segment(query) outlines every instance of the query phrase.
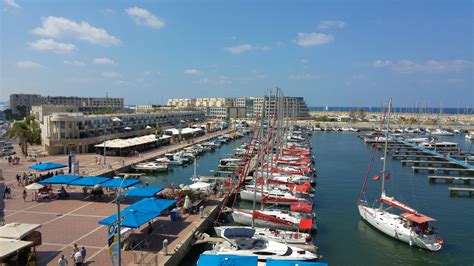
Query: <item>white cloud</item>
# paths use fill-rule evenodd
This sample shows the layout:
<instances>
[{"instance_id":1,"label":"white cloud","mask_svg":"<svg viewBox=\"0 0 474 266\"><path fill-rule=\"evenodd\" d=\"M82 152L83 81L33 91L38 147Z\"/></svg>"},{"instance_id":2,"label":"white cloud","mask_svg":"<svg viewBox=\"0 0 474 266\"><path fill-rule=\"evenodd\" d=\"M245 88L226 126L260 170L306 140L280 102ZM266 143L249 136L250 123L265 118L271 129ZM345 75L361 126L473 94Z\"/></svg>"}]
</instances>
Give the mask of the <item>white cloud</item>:
<instances>
[{"instance_id":1,"label":"white cloud","mask_svg":"<svg viewBox=\"0 0 474 266\"><path fill-rule=\"evenodd\" d=\"M472 68L474 64L470 61L464 60L450 60L444 61L430 60L423 62L418 63L407 59L394 62L386 60L378 60L374 61L373 66L379 68L387 67L394 71L401 73L407 74L416 73L437 73L460 72Z\"/></svg>"},{"instance_id":2,"label":"white cloud","mask_svg":"<svg viewBox=\"0 0 474 266\"><path fill-rule=\"evenodd\" d=\"M112 59L106 57L102 57L100 58L94 58L93 60L93 64L102 65L111 65L115 63Z\"/></svg>"},{"instance_id":3,"label":"white cloud","mask_svg":"<svg viewBox=\"0 0 474 266\"><path fill-rule=\"evenodd\" d=\"M128 82L123 80L116 80L112 83L115 85L120 86L124 86L128 85Z\"/></svg>"},{"instance_id":4,"label":"white cloud","mask_svg":"<svg viewBox=\"0 0 474 266\"><path fill-rule=\"evenodd\" d=\"M318 27L320 29L325 29L336 28L340 29L345 27L345 25L346 25L344 21L334 20L325 20L320 23Z\"/></svg>"},{"instance_id":5,"label":"white cloud","mask_svg":"<svg viewBox=\"0 0 474 266\"><path fill-rule=\"evenodd\" d=\"M317 75L311 74L308 73L304 73L306 74L291 74L288 78L291 80L304 80L317 79L321 78Z\"/></svg>"},{"instance_id":6,"label":"white cloud","mask_svg":"<svg viewBox=\"0 0 474 266\"><path fill-rule=\"evenodd\" d=\"M248 44L241 44L243 45L239 45L230 47L225 47L224 50L230 53L237 54L243 53L249 51L253 49L252 45Z\"/></svg>"},{"instance_id":7,"label":"white cloud","mask_svg":"<svg viewBox=\"0 0 474 266\"><path fill-rule=\"evenodd\" d=\"M392 64L392 62L388 60L377 60L373 62L373 66L377 68L391 66Z\"/></svg>"},{"instance_id":8,"label":"white cloud","mask_svg":"<svg viewBox=\"0 0 474 266\"><path fill-rule=\"evenodd\" d=\"M224 48L225 51L234 54L238 54L248 52L253 50L258 51L267 51L271 50L271 47L263 45L258 45L244 44L243 44L235 46L227 47Z\"/></svg>"},{"instance_id":9,"label":"white cloud","mask_svg":"<svg viewBox=\"0 0 474 266\"><path fill-rule=\"evenodd\" d=\"M116 78L122 76L119 73L115 72L102 72L101 75L102 77L109 78Z\"/></svg>"},{"instance_id":10,"label":"white cloud","mask_svg":"<svg viewBox=\"0 0 474 266\"><path fill-rule=\"evenodd\" d=\"M4 0L3 2L5 3L3 4L9 8L14 8L16 9L21 8L19 4L15 2L17 1L14 0Z\"/></svg>"},{"instance_id":11,"label":"white cloud","mask_svg":"<svg viewBox=\"0 0 474 266\"><path fill-rule=\"evenodd\" d=\"M38 63L31 61L27 60L25 61L18 61L16 64L17 68L26 69L32 69L37 70L46 68L46 67Z\"/></svg>"},{"instance_id":12,"label":"white cloud","mask_svg":"<svg viewBox=\"0 0 474 266\"><path fill-rule=\"evenodd\" d=\"M207 85L221 85L230 84L233 82L226 76L220 76L216 79L202 78L194 82L194 83L198 84Z\"/></svg>"},{"instance_id":13,"label":"white cloud","mask_svg":"<svg viewBox=\"0 0 474 266\"><path fill-rule=\"evenodd\" d=\"M184 69L184 74L189 75L199 75L203 74L202 72L196 69L186 69L185 71Z\"/></svg>"},{"instance_id":14,"label":"white cloud","mask_svg":"<svg viewBox=\"0 0 474 266\"><path fill-rule=\"evenodd\" d=\"M71 61L66 60L65 59L64 64L68 65L81 67L87 65L84 62L80 61L75 61L77 60Z\"/></svg>"},{"instance_id":15,"label":"white cloud","mask_svg":"<svg viewBox=\"0 0 474 266\"><path fill-rule=\"evenodd\" d=\"M298 38L296 42L299 46L306 47L321 45L328 43L334 40L335 38L333 35L320 33L313 33L315 32L309 33L305 33L299 32L298 34Z\"/></svg>"},{"instance_id":16,"label":"white cloud","mask_svg":"<svg viewBox=\"0 0 474 266\"><path fill-rule=\"evenodd\" d=\"M151 13L147 10L142 8L136 7L132 7L126 9L127 14L132 17L136 24L141 25L143 25L151 27L157 29L163 28L165 25L164 21Z\"/></svg>"},{"instance_id":17,"label":"white cloud","mask_svg":"<svg viewBox=\"0 0 474 266\"><path fill-rule=\"evenodd\" d=\"M76 49L75 45L67 43L56 42L55 40L51 39L41 39L34 42L30 43L29 44L30 47L36 50L45 51L51 51L57 53L68 53L73 51Z\"/></svg>"},{"instance_id":18,"label":"white cloud","mask_svg":"<svg viewBox=\"0 0 474 266\"><path fill-rule=\"evenodd\" d=\"M108 34L105 29L95 27L84 21L78 22L80 23L61 17L50 16L43 20L41 27L35 28L32 32L37 35L58 39L65 38L70 38L74 39L88 42L93 44L97 44L106 46L111 45L116 45L120 43L120 40L116 37Z\"/></svg>"}]
</instances>

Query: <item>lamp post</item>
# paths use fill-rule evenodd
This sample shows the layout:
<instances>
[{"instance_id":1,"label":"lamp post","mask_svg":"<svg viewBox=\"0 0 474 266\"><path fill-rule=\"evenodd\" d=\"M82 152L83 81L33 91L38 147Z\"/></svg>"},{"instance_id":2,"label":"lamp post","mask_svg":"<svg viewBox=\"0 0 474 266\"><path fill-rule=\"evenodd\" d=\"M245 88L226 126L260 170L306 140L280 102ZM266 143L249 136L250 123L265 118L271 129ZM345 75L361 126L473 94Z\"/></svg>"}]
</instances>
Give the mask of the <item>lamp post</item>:
<instances>
[{"instance_id":1,"label":"lamp post","mask_svg":"<svg viewBox=\"0 0 474 266\"><path fill-rule=\"evenodd\" d=\"M121 195L119 192L120 188L121 189L124 182L128 177L128 175L125 175L117 189L117 195L115 200L117 207L117 265L120 266L121 266L121 220L120 213L121 215L120 205Z\"/></svg>"}]
</instances>

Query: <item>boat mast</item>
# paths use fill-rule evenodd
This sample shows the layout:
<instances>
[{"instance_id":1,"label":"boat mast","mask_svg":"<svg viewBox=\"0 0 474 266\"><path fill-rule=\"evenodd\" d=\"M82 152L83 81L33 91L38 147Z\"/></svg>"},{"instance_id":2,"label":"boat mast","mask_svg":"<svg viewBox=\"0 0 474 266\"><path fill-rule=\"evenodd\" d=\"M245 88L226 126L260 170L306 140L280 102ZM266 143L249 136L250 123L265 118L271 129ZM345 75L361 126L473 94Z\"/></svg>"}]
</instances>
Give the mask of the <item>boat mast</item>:
<instances>
[{"instance_id":1,"label":"boat mast","mask_svg":"<svg viewBox=\"0 0 474 266\"><path fill-rule=\"evenodd\" d=\"M259 165L262 169L262 180L263 178L263 160L261 161L260 162L259 158L262 154L262 150L263 144L262 146L263 139L263 135L265 112L265 97L264 97L262 105L262 113L260 123L259 135L259 139L258 144L259 142L260 153L257 157L257 164L256 168L254 172L254 195L252 211L252 228L255 226L254 221L255 216L256 200L257 189L258 171ZM262 197L263 195L263 190L262 192ZM252 160L252 158L249 159Z\"/></svg>"},{"instance_id":2,"label":"boat mast","mask_svg":"<svg viewBox=\"0 0 474 266\"><path fill-rule=\"evenodd\" d=\"M383 198L385 195L385 187L384 189L385 183L386 161L387 157L388 143L389 134L390 126L390 116L391 112L392 98L389 98L388 104L387 121L386 132L385 139L385 143L383 159L383 166L381 174L382 181L381 194ZM380 208L382 211L383 207L383 203L381 203Z\"/></svg>"}]
</instances>

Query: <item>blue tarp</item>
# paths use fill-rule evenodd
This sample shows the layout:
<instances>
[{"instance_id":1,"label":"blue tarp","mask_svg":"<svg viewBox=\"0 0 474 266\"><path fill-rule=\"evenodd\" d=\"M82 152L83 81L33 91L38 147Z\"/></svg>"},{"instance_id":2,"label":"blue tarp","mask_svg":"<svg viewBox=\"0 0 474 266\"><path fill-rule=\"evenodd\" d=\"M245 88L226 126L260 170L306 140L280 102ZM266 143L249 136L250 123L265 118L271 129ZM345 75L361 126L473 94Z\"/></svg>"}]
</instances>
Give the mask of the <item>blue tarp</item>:
<instances>
[{"instance_id":1,"label":"blue tarp","mask_svg":"<svg viewBox=\"0 0 474 266\"><path fill-rule=\"evenodd\" d=\"M152 197L154 196L164 188L153 186L138 186L140 187L135 187L130 189L130 190L124 192L122 195L130 197Z\"/></svg>"},{"instance_id":2,"label":"blue tarp","mask_svg":"<svg viewBox=\"0 0 474 266\"><path fill-rule=\"evenodd\" d=\"M99 184L104 187L115 188L127 188L132 186L138 183L140 183L140 180L136 179L125 179L122 184L122 182L123 178L114 178L114 179L106 181L106 182Z\"/></svg>"},{"instance_id":3,"label":"blue tarp","mask_svg":"<svg viewBox=\"0 0 474 266\"><path fill-rule=\"evenodd\" d=\"M69 185L78 186L93 186L101 184L109 180L110 180L110 178L95 176L85 176L87 177L83 177L70 182Z\"/></svg>"},{"instance_id":4,"label":"blue tarp","mask_svg":"<svg viewBox=\"0 0 474 266\"><path fill-rule=\"evenodd\" d=\"M217 255L205 254L201 254L197 263L197 266L238 266L242 265L249 266L257 266L258 262L258 256L248 256L226 255Z\"/></svg>"},{"instance_id":5,"label":"blue tarp","mask_svg":"<svg viewBox=\"0 0 474 266\"><path fill-rule=\"evenodd\" d=\"M162 211L168 208L176 202L176 200L172 200L149 198L147 198L129 206L122 211L121 212L121 216L123 220L121 224L124 227L137 228L160 215ZM100 221L99 220L99 224L105 225L109 225L117 220L117 216L118 215L114 214Z\"/></svg>"},{"instance_id":6,"label":"blue tarp","mask_svg":"<svg viewBox=\"0 0 474 266\"><path fill-rule=\"evenodd\" d=\"M70 182L78 179L82 177L81 176L71 175L67 175L61 174L43 180L38 183L43 184L69 184Z\"/></svg>"},{"instance_id":7,"label":"blue tarp","mask_svg":"<svg viewBox=\"0 0 474 266\"><path fill-rule=\"evenodd\" d=\"M61 168L66 167L66 165L52 162L45 162L47 163L36 164L38 165L29 166L28 168L39 171L46 171Z\"/></svg>"},{"instance_id":8,"label":"blue tarp","mask_svg":"<svg viewBox=\"0 0 474 266\"><path fill-rule=\"evenodd\" d=\"M267 259L266 264L268 266L327 266L328 264L324 262L313 262L307 261L287 260L277 260Z\"/></svg>"}]
</instances>

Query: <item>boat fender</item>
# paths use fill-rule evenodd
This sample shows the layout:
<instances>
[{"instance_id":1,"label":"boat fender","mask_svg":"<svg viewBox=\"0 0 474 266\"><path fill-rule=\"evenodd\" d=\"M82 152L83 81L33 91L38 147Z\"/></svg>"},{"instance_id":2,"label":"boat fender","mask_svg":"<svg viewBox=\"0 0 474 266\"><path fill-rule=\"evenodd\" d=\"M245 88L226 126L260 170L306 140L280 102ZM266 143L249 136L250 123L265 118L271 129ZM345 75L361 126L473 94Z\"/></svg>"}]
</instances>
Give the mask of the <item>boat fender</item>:
<instances>
[{"instance_id":1,"label":"boat fender","mask_svg":"<svg viewBox=\"0 0 474 266\"><path fill-rule=\"evenodd\" d=\"M444 240L442 238L438 237L436 240L436 244L437 243L441 245L445 244L444 243Z\"/></svg>"}]
</instances>

